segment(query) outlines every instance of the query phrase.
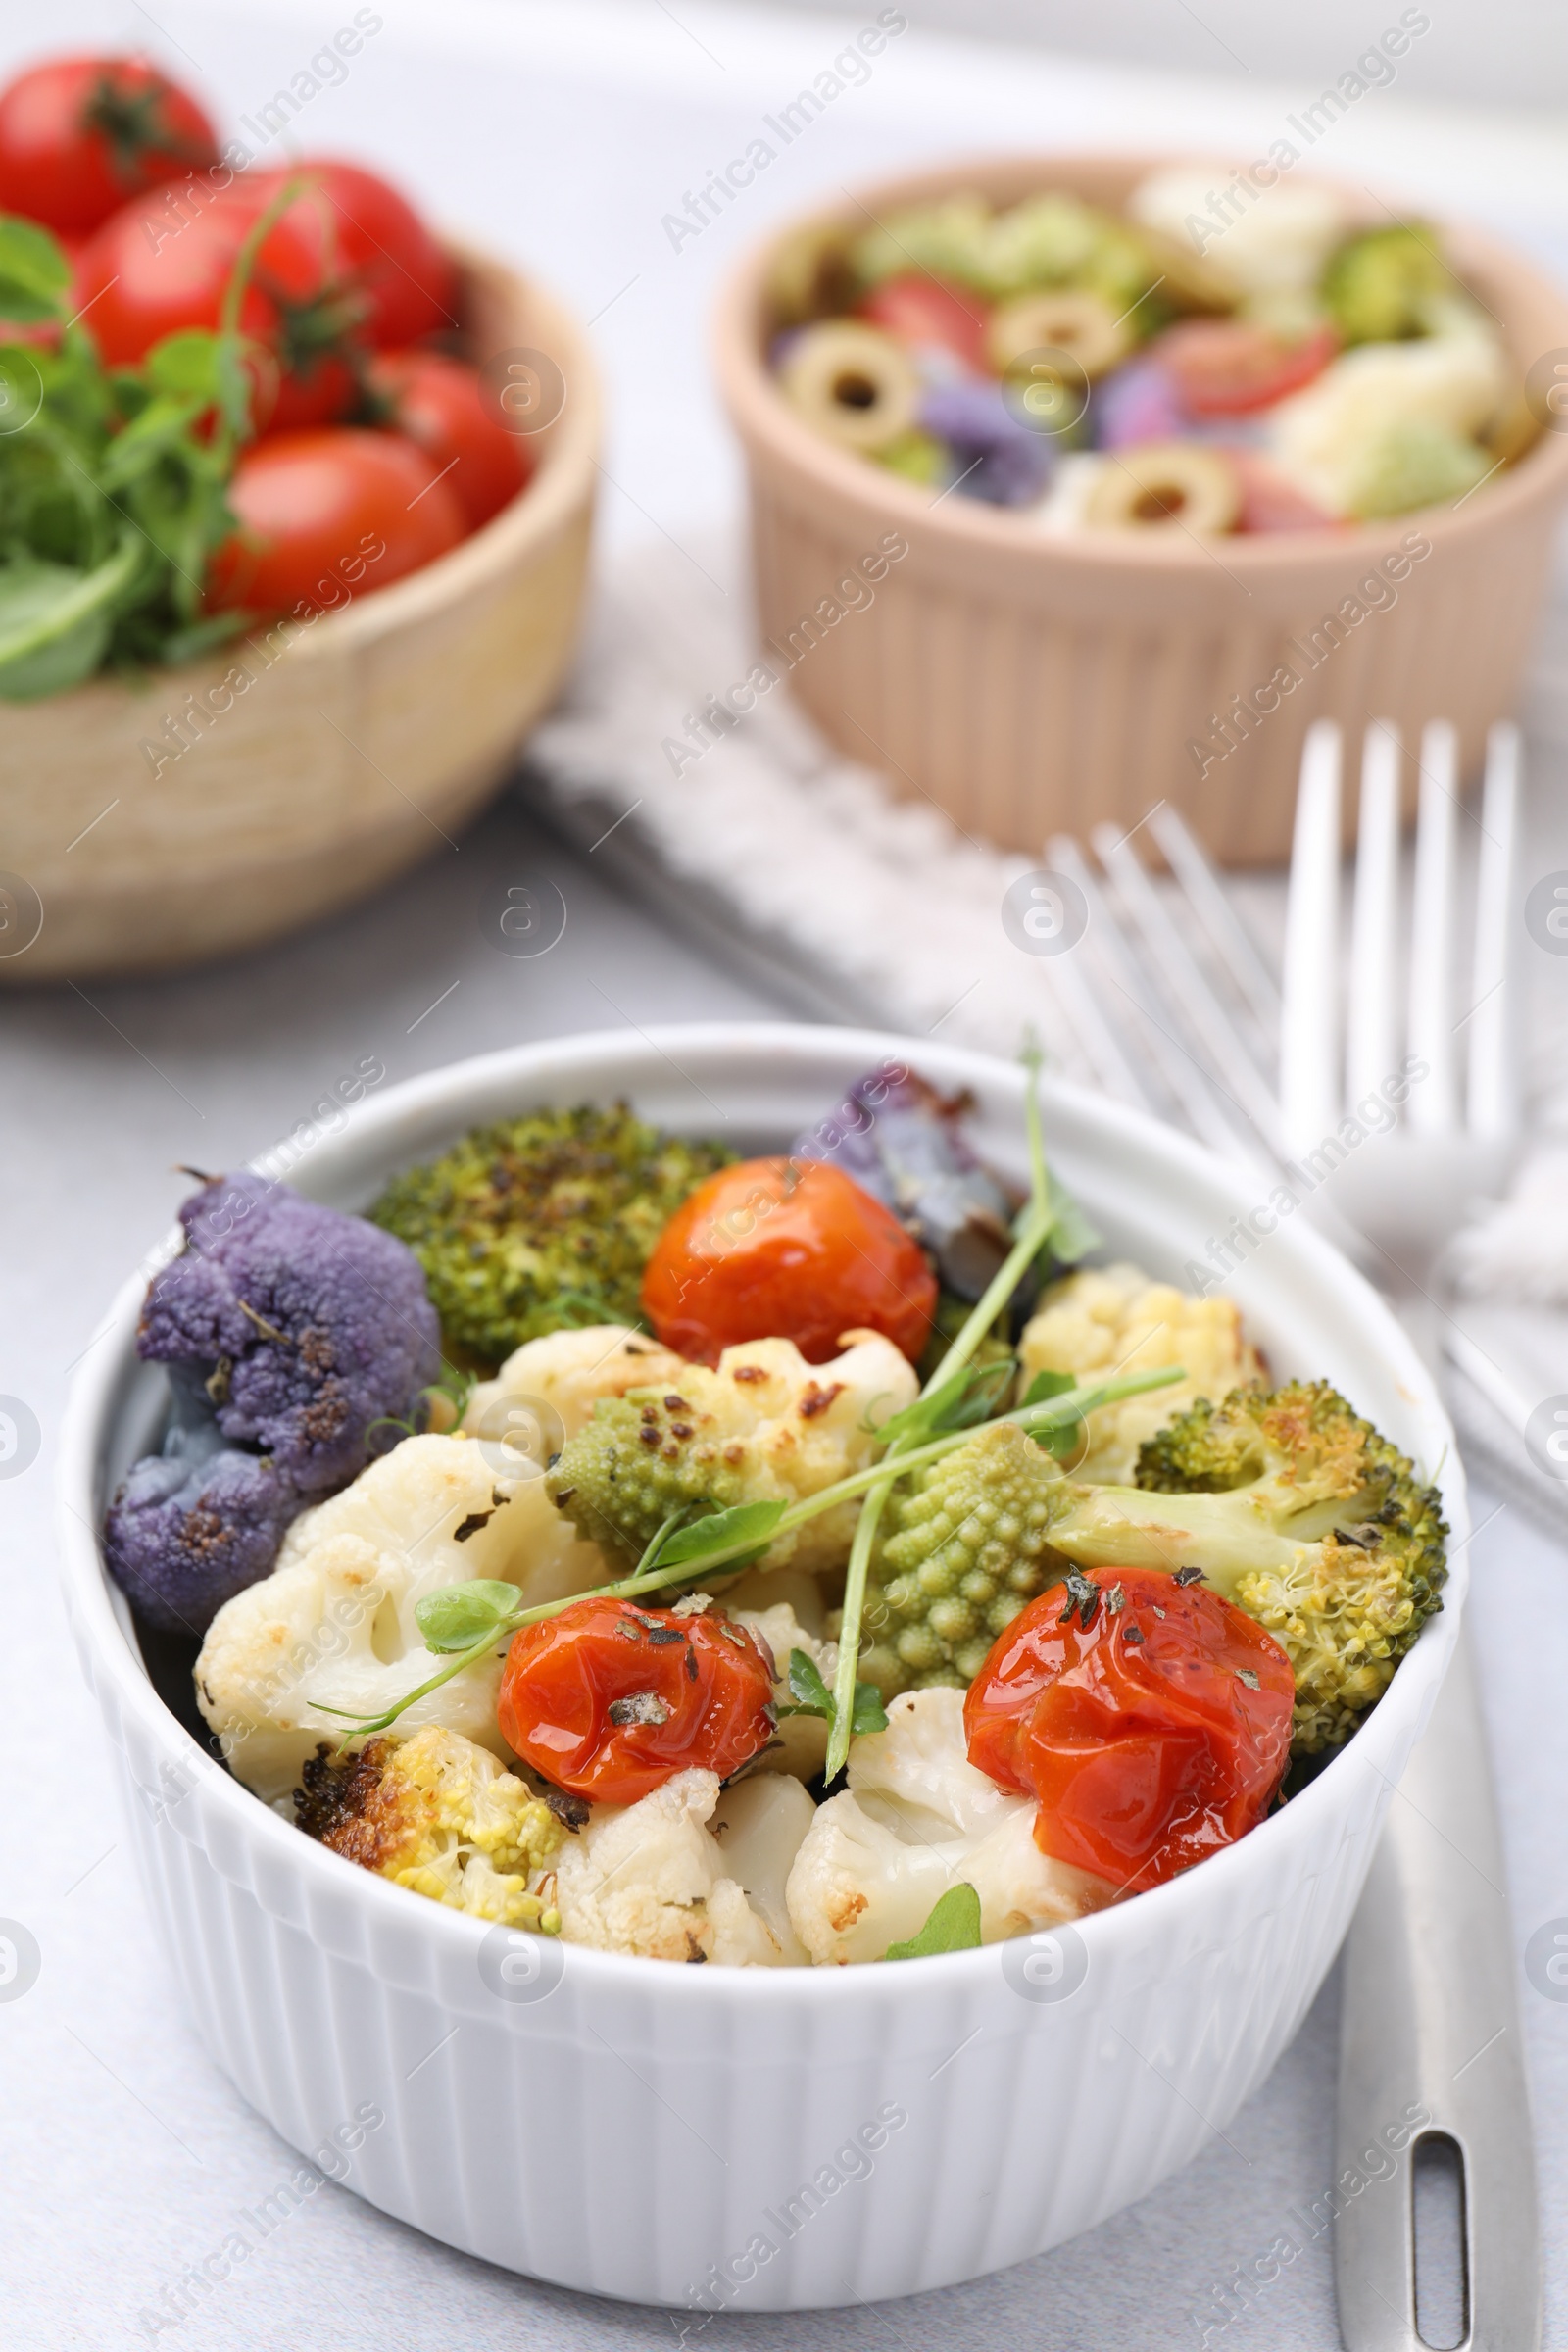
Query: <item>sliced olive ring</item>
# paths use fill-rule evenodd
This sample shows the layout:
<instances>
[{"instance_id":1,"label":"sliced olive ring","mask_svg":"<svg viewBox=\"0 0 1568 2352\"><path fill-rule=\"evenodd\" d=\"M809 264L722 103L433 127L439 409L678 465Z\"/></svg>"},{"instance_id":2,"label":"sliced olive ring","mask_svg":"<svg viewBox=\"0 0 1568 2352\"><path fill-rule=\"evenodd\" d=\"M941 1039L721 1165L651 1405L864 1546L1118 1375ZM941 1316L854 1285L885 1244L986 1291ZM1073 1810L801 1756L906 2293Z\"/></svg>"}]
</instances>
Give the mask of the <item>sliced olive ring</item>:
<instances>
[{"instance_id":1,"label":"sliced olive ring","mask_svg":"<svg viewBox=\"0 0 1568 2352\"><path fill-rule=\"evenodd\" d=\"M1099 528L1158 529L1176 525L1202 536L1233 530L1241 510L1241 487L1236 471L1219 453L1183 442L1132 448L1108 457L1084 505L1084 521Z\"/></svg>"},{"instance_id":2,"label":"sliced olive ring","mask_svg":"<svg viewBox=\"0 0 1568 2352\"><path fill-rule=\"evenodd\" d=\"M895 441L915 423L922 383L914 366L898 341L876 329L851 320L821 323L803 331L786 356L779 379L786 400L807 424L843 447L874 453Z\"/></svg>"},{"instance_id":3,"label":"sliced olive ring","mask_svg":"<svg viewBox=\"0 0 1568 2352\"><path fill-rule=\"evenodd\" d=\"M992 317L988 331L989 354L999 373L1004 374L1026 354L1053 349L1065 352L1091 380L1117 365L1132 348L1134 334L1127 320L1117 318L1103 299L1090 292L1067 289L1057 292L1027 295L1001 307Z\"/></svg>"}]
</instances>

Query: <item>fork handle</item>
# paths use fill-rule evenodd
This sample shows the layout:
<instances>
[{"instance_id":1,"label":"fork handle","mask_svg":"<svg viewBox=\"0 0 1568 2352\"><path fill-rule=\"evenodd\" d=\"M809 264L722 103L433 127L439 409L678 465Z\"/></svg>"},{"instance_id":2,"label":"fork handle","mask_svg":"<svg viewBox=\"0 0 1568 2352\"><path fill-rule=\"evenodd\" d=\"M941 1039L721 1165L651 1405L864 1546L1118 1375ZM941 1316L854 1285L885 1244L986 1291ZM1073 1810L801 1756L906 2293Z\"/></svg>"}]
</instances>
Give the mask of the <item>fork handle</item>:
<instances>
[{"instance_id":1,"label":"fork handle","mask_svg":"<svg viewBox=\"0 0 1568 2352\"><path fill-rule=\"evenodd\" d=\"M1502 1849L1469 1636L1462 1630L1451 1667L1393 1802L1345 1950L1335 2177L1345 2203L1335 2222L1336 2285L1342 2333L1348 2352L1424 2352L1416 2329L1413 2181L1415 2145L1428 2133L1451 2136L1461 2156L1468 2324L1460 2352L1539 2352L1543 2320L1536 2166L1517 2000L1516 1959L1503 1880ZM1363 2151L1384 2150L1415 2125L1395 2176L1362 2161ZM1375 2176L1361 2191L1348 2187L1347 2170Z\"/></svg>"}]
</instances>

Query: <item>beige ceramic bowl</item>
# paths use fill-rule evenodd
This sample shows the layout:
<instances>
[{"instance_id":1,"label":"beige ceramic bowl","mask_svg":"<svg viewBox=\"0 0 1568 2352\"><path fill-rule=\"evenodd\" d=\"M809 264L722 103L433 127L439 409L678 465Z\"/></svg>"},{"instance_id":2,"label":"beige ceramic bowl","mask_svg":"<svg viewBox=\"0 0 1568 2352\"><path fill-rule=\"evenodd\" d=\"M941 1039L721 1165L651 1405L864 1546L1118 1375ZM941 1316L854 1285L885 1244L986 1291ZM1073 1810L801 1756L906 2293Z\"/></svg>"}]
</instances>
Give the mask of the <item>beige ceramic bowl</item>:
<instances>
[{"instance_id":1,"label":"beige ceramic bowl","mask_svg":"<svg viewBox=\"0 0 1568 2352\"><path fill-rule=\"evenodd\" d=\"M1029 854L1054 829L1133 822L1163 796L1184 809L1216 856L1237 864L1287 857L1301 739L1311 719L1394 719L1410 738L1433 716L1456 723L1466 774L1474 770L1488 724L1512 709L1527 657L1558 514L1568 491L1568 435L1552 432L1457 506L1324 533L1219 539L1093 533L1048 540L1016 514L912 485L822 440L785 407L765 367L766 286L778 248L800 224L755 251L727 289L716 323L719 383L749 462L757 595L761 631L791 661L790 683L816 723L845 754L885 769L894 788L931 797L962 825ZM825 220L863 220L957 189L976 189L1003 207L1042 187L1065 188L1114 210L1162 157L991 158L879 185ZM1458 270L1501 324L1520 378L1541 356L1568 348L1568 299L1505 247L1458 225L1445 229ZM908 545L872 590L833 591L892 532ZM1284 694L1269 681L1285 665L1299 681ZM1413 533L1429 552L1412 559L1401 544Z\"/></svg>"},{"instance_id":2,"label":"beige ceramic bowl","mask_svg":"<svg viewBox=\"0 0 1568 2352\"><path fill-rule=\"evenodd\" d=\"M283 644L263 628L210 659L128 685L109 678L32 705L0 705L0 979L19 983L171 967L254 946L361 897L427 855L480 808L558 687L576 635L587 563L600 428L599 389L585 337L555 302L498 262L459 249L466 347L475 362L527 351L553 362L565 391L559 415L535 436L539 465L529 487L487 525L432 565L323 615ZM238 694L223 682L238 662L252 682ZM524 361L518 397L540 397Z\"/></svg>"}]
</instances>

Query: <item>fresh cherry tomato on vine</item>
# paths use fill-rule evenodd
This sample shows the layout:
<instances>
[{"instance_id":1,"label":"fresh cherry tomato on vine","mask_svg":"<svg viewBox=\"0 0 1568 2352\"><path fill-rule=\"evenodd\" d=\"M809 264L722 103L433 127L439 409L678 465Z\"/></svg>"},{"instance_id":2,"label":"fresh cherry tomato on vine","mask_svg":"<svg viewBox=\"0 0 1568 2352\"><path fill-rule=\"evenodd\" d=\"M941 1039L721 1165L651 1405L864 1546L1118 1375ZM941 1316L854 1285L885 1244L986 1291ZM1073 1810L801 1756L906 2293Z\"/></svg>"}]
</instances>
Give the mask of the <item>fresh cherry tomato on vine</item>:
<instances>
[{"instance_id":1,"label":"fresh cherry tomato on vine","mask_svg":"<svg viewBox=\"0 0 1568 2352\"><path fill-rule=\"evenodd\" d=\"M466 533L461 508L422 451L395 433L357 428L329 428L267 438L241 457L226 496L242 527L216 551L209 579L209 603L219 609L242 608L262 612L331 607L388 585L454 548Z\"/></svg>"},{"instance_id":2,"label":"fresh cherry tomato on vine","mask_svg":"<svg viewBox=\"0 0 1568 2352\"><path fill-rule=\"evenodd\" d=\"M18 76L0 94L0 210L24 215L58 232L79 236L95 230L129 199L166 180L205 171L219 160L215 131L205 113L176 85L141 59L74 55L42 63Z\"/></svg>"},{"instance_id":3,"label":"fresh cherry tomato on vine","mask_svg":"<svg viewBox=\"0 0 1568 2352\"><path fill-rule=\"evenodd\" d=\"M1199 417L1242 415L1265 408L1318 376L1338 350L1338 339L1331 327L1321 327L1297 342L1287 343L1253 323L1240 319L1189 319L1170 327L1153 347L1159 362L1172 377L1187 411Z\"/></svg>"},{"instance_id":4,"label":"fresh cherry tomato on vine","mask_svg":"<svg viewBox=\"0 0 1568 2352\"><path fill-rule=\"evenodd\" d=\"M533 473L534 454L527 438L511 431L501 422L498 403L487 393L475 368L438 353L417 350L377 355L368 377L372 394L385 401L392 425L425 452L459 500L470 529L478 529L520 492Z\"/></svg>"},{"instance_id":5,"label":"fresh cherry tomato on vine","mask_svg":"<svg viewBox=\"0 0 1568 2352\"><path fill-rule=\"evenodd\" d=\"M1042 1851L1137 1891L1157 1885L1243 1836L1263 1819L1288 1763L1295 1690L1293 1669L1283 1649L1252 1618L1212 1592L1154 1570L1111 1567L1042 1593L1007 1626L965 1696L964 1714L969 1759L1000 1785L1039 1798L1034 1837Z\"/></svg>"},{"instance_id":6,"label":"fresh cherry tomato on vine","mask_svg":"<svg viewBox=\"0 0 1568 2352\"><path fill-rule=\"evenodd\" d=\"M145 198L116 214L83 250L77 270L77 299L103 358L114 366L136 363L162 338L184 329L218 330L231 277L268 199L243 175L222 190L175 190ZM282 214L263 234L238 313L238 325L271 358L255 402L258 422L280 430L329 421L345 413L357 396L356 349L363 305L327 277L319 227L298 203Z\"/></svg>"},{"instance_id":7,"label":"fresh cherry tomato on vine","mask_svg":"<svg viewBox=\"0 0 1568 2352\"><path fill-rule=\"evenodd\" d=\"M952 353L975 373L993 373L986 343L990 307L980 296L954 289L940 280L910 271L886 280L860 304L858 315L868 323L912 346L934 346Z\"/></svg>"},{"instance_id":8,"label":"fresh cherry tomato on vine","mask_svg":"<svg viewBox=\"0 0 1568 2352\"><path fill-rule=\"evenodd\" d=\"M661 1341L690 1360L713 1364L726 1347L760 1337L791 1338L808 1362L823 1363L839 1352L840 1336L853 1328L880 1331L913 1361L925 1348L939 1289L924 1251L888 1209L839 1169L824 1161L769 1157L731 1165L700 1185L665 1225L646 1264L642 1302Z\"/></svg>"},{"instance_id":9,"label":"fresh cherry tomato on vine","mask_svg":"<svg viewBox=\"0 0 1568 2352\"><path fill-rule=\"evenodd\" d=\"M454 265L407 200L379 174L346 161L315 161L246 174L244 185L270 199L286 182L302 183L298 209L304 214L306 232L317 240L324 281L354 297L361 311L365 340L376 348L397 348L459 325Z\"/></svg>"},{"instance_id":10,"label":"fresh cherry tomato on vine","mask_svg":"<svg viewBox=\"0 0 1568 2352\"><path fill-rule=\"evenodd\" d=\"M595 1801L631 1805L682 1770L701 1767L726 1778L773 1737L772 1668L746 1631L725 1618L662 1610L605 1596L590 1596L539 1624L518 1630L510 1646L498 1697L498 1725L513 1749L558 1788Z\"/></svg>"}]
</instances>

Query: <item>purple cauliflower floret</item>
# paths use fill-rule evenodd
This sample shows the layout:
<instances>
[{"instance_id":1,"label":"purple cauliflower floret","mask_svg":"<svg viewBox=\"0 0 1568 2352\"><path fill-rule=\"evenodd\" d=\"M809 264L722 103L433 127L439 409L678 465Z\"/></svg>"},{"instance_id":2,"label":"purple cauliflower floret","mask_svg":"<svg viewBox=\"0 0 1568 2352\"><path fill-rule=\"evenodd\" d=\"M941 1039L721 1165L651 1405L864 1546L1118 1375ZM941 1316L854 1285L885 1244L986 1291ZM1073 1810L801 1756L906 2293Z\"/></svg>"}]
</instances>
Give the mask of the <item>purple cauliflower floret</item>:
<instances>
[{"instance_id":1,"label":"purple cauliflower floret","mask_svg":"<svg viewBox=\"0 0 1568 2352\"><path fill-rule=\"evenodd\" d=\"M1006 507L1032 504L1042 496L1054 466L1054 448L1050 436L1022 421L1011 409L1000 383L965 379L932 386L923 395L919 411L920 425L952 448L964 494Z\"/></svg>"},{"instance_id":2,"label":"purple cauliflower floret","mask_svg":"<svg viewBox=\"0 0 1568 2352\"><path fill-rule=\"evenodd\" d=\"M292 1479L266 1456L226 1447L198 1374L187 1366L173 1366L174 1414L162 1453L135 1462L115 1495L106 1523L106 1550L112 1572L146 1620L168 1631L200 1634L224 1600L270 1572L286 1530L306 1500Z\"/></svg>"},{"instance_id":3,"label":"purple cauliflower floret","mask_svg":"<svg viewBox=\"0 0 1568 2352\"><path fill-rule=\"evenodd\" d=\"M372 1424L404 1417L440 1370L439 1327L417 1260L403 1243L360 1218L321 1206L248 1171L210 1181L180 1208L185 1249L150 1285L137 1336L140 1356L169 1365L175 1410L163 1453L134 1464L109 1508L105 1547L112 1573L146 1616L164 1627L202 1633L222 1601L270 1571L289 1522L309 1503L346 1485L366 1465Z\"/></svg>"},{"instance_id":4,"label":"purple cauliflower floret","mask_svg":"<svg viewBox=\"0 0 1568 2352\"><path fill-rule=\"evenodd\" d=\"M1112 451L1190 437L1192 422L1173 378L1156 359L1139 358L1120 367L1096 387L1092 410L1095 443L1098 449Z\"/></svg>"}]
</instances>

